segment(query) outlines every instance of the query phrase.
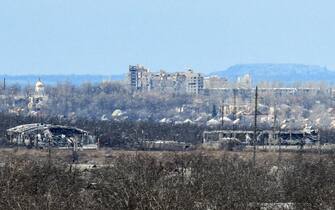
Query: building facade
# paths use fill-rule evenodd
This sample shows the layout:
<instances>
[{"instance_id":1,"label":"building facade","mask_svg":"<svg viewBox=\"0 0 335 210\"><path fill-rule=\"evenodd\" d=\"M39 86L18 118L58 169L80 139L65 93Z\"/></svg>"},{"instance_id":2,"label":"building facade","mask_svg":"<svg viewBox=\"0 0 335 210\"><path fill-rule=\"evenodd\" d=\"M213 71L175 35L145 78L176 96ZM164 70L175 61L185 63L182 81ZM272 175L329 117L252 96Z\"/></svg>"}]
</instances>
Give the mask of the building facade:
<instances>
[{"instance_id":1,"label":"building facade","mask_svg":"<svg viewBox=\"0 0 335 210\"><path fill-rule=\"evenodd\" d=\"M186 73L186 92L190 94L200 94L202 91L204 87L204 77L199 73L195 73L193 70L189 69Z\"/></svg>"},{"instance_id":2,"label":"building facade","mask_svg":"<svg viewBox=\"0 0 335 210\"><path fill-rule=\"evenodd\" d=\"M150 90L150 70L141 65L134 65L136 66L129 65L129 72L128 76L129 84L132 90L141 91L146 91Z\"/></svg>"},{"instance_id":3,"label":"building facade","mask_svg":"<svg viewBox=\"0 0 335 210\"><path fill-rule=\"evenodd\" d=\"M129 71L128 82L132 90L141 91L155 91L163 93L175 93L182 94L186 93L191 94L197 94L201 93L204 87L204 77L200 73L196 73L190 69L188 71L184 72L169 73L163 70L159 72L153 73L148 70L141 65L137 65L135 66L129 66Z\"/></svg>"},{"instance_id":4,"label":"building facade","mask_svg":"<svg viewBox=\"0 0 335 210\"><path fill-rule=\"evenodd\" d=\"M250 89L252 86L252 80L250 74L246 74L242 76L237 78L237 87L239 88Z\"/></svg>"},{"instance_id":5,"label":"building facade","mask_svg":"<svg viewBox=\"0 0 335 210\"><path fill-rule=\"evenodd\" d=\"M206 77L204 80L204 88L207 89L221 88L225 88L228 87L228 80L224 78L222 78L218 76L209 76L211 77Z\"/></svg>"}]
</instances>

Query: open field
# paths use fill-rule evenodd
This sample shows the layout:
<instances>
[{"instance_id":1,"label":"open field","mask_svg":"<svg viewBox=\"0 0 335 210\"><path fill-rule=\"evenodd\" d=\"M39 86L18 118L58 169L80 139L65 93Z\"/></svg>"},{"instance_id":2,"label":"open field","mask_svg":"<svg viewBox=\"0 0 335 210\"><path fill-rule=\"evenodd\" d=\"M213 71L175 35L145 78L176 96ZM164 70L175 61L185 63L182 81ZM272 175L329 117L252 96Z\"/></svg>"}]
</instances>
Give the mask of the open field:
<instances>
[{"instance_id":1,"label":"open field","mask_svg":"<svg viewBox=\"0 0 335 210\"><path fill-rule=\"evenodd\" d=\"M147 151L125 150L116 150L109 148L104 148L97 150L86 150L78 152L79 158L77 163L105 164L112 162L116 158L123 156L147 155L158 160L166 160L166 158L178 155L196 155L207 156L215 158L226 156L235 156L246 161L248 160L252 160L253 156L253 147L249 146L243 151L206 150L178 151ZM258 146L256 152L257 162L261 163L264 162L276 162L279 158L283 160L289 160L296 156L300 151L297 146L281 146L281 153L279 153L278 146ZM12 157L45 160L49 158L49 153L47 149L42 150L38 149L14 148L0 148L0 163ZM323 157L327 157L331 154L335 154L335 148L323 148L320 155L317 147L309 148L304 148L302 156L308 159L319 159ZM50 153L51 159L55 159L67 163L72 163L72 150L66 150L52 149Z\"/></svg>"},{"instance_id":2,"label":"open field","mask_svg":"<svg viewBox=\"0 0 335 210\"><path fill-rule=\"evenodd\" d=\"M335 157L333 153L322 154L303 152L282 152L280 157L278 152L257 151L255 166L252 161L253 153L249 151L239 152L213 151L163 152L126 151L105 149L80 151L78 164L72 164L71 151L65 150L52 150L49 157L48 150L6 149L0 149L1 160L0 181L0 209L144 209L254 209L334 209L335 203L335 180Z\"/></svg>"}]
</instances>

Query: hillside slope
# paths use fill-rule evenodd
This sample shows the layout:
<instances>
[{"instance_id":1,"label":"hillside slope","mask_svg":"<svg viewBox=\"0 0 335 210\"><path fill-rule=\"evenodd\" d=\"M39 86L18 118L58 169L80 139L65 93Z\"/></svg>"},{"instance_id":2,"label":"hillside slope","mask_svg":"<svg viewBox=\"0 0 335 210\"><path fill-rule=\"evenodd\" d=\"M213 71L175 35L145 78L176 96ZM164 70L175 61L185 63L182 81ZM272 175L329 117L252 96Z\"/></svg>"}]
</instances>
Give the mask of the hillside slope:
<instances>
[{"instance_id":1,"label":"hillside slope","mask_svg":"<svg viewBox=\"0 0 335 210\"><path fill-rule=\"evenodd\" d=\"M308 65L296 64L244 64L240 65L236 65L232 66L225 70L211 73L211 75L216 75L227 78L232 81L236 80L237 77L248 73L251 75L254 83L258 83L262 81L277 81L285 83L303 82L314 81L323 81L331 83L335 83L335 71L330 70L324 67Z\"/></svg>"}]
</instances>

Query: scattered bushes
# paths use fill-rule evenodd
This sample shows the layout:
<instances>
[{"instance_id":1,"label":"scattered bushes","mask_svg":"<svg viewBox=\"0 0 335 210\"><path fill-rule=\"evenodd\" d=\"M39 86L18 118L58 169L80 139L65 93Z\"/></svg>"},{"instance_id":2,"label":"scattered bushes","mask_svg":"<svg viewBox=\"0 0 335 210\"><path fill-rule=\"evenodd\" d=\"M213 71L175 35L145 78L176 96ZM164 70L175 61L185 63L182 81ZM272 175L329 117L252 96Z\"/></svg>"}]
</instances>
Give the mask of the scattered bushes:
<instances>
[{"instance_id":1,"label":"scattered bushes","mask_svg":"<svg viewBox=\"0 0 335 210\"><path fill-rule=\"evenodd\" d=\"M254 166L252 162L233 155L213 156L206 153L186 153L180 154L166 153L156 156L142 153L137 155L123 155L116 157L111 163L100 168L85 170L61 162L44 160L33 160L29 158L14 158L7 160L0 170L0 209L7 209L163 209L258 209L270 203L292 203L296 209L320 209L335 208L335 179L335 164L332 156L325 156L321 159L315 158L304 158L301 153L295 158L281 162L265 161Z\"/></svg>"}]
</instances>

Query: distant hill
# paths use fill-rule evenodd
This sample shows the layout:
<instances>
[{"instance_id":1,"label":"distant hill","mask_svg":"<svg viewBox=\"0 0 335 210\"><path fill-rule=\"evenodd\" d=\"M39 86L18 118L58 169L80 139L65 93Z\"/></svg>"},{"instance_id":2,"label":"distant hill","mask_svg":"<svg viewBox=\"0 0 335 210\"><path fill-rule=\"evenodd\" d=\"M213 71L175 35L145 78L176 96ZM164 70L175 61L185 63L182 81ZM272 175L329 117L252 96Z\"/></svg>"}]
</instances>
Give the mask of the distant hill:
<instances>
[{"instance_id":1,"label":"distant hill","mask_svg":"<svg viewBox=\"0 0 335 210\"><path fill-rule=\"evenodd\" d=\"M235 81L237 77L249 73L252 77L253 83L256 84L262 81L279 81L285 83L303 82L312 81L324 81L330 83L335 83L335 71L330 70L324 67L316 66L312 65L292 64L244 64L240 65L234 65L223 71L214 72L209 75L217 75L221 77L224 77L232 81Z\"/></svg>"},{"instance_id":2,"label":"distant hill","mask_svg":"<svg viewBox=\"0 0 335 210\"><path fill-rule=\"evenodd\" d=\"M6 77L6 83L11 84L24 84L22 85L31 84L35 84L35 83L39 78L46 84L52 85L63 82L69 82L76 85L79 85L85 82L98 83L99 83L105 80L111 80L116 81L123 80L125 76L123 75L114 75L110 76L102 75L0 75L0 81L2 81L4 77L5 79Z\"/></svg>"}]
</instances>

